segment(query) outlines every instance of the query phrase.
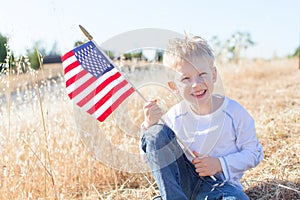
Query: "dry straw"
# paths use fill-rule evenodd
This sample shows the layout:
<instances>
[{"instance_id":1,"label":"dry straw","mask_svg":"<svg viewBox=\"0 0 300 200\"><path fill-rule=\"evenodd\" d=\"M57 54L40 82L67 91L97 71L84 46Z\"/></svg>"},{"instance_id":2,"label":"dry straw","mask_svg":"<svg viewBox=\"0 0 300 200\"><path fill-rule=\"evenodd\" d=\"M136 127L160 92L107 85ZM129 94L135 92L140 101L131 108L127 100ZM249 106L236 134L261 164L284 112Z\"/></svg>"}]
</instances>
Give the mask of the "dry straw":
<instances>
[{"instance_id":1,"label":"dry straw","mask_svg":"<svg viewBox=\"0 0 300 200\"><path fill-rule=\"evenodd\" d=\"M0 199L99 199L103 200L114 199L149 199L158 194L157 187L150 173L138 174L127 173L110 168L95 159L89 152L78 135L78 131L74 119L73 106L65 94L62 72L62 66L58 65L44 66L42 71L44 75L8 73L0 76L1 89L0 98L1 103L0 112L1 121L0 134ZM230 65L218 67L225 89L225 94L238 101L248 109L256 121L257 133L260 140L264 147L265 159L258 167L247 172L243 179L246 192L252 199L300 199L300 175L299 164L300 140L299 136L300 128L300 86L299 82L300 72L297 65L297 60L283 60L261 61L257 60L243 63L238 68L234 68ZM113 142L121 148L131 146L133 152L138 150L139 141L123 134L121 129L116 128L114 122L109 120L100 126L107 131L106 137L111 138ZM141 104L137 99L129 104L130 110L129 115L137 125L142 121ZM156 87L144 94L154 93L153 97L159 96L163 97L168 95L160 94ZM167 106L171 105L171 99L165 99ZM144 72L159 75L159 71Z\"/></svg>"}]
</instances>

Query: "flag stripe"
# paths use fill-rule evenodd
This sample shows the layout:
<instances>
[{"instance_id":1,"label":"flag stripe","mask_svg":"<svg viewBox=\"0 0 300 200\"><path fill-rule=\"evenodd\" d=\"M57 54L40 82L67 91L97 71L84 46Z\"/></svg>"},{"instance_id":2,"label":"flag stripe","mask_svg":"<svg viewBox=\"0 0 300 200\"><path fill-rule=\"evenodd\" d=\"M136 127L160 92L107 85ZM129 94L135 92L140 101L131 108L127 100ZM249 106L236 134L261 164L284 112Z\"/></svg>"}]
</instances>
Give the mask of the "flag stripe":
<instances>
[{"instance_id":1,"label":"flag stripe","mask_svg":"<svg viewBox=\"0 0 300 200\"><path fill-rule=\"evenodd\" d=\"M81 71L77 74L72 77L66 81L66 87L67 87L76 81L77 81L79 80L87 74L88 74L88 72L84 70ZM76 84L79 85L81 84Z\"/></svg>"},{"instance_id":2,"label":"flag stripe","mask_svg":"<svg viewBox=\"0 0 300 200\"><path fill-rule=\"evenodd\" d=\"M64 72L65 74L69 72L71 70L79 66L80 64L80 62L78 61L74 61L74 62L64 68Z\"/></svg>"},{"instance_id":3,"label":"flag stripe","mask_svg":"<svg viewBox=\"0 0 300 200\"><path fill-rule=\"evenodd\" d=\"M83 106L89 101L96 95L111 83L111 87L115 87L116 82L117 83L120 82L123 78L119 72L104 80L101 84L100 84L92 91L87 95L82 95L86 97L79 102L78 101L78 105L81 107ZM118 81L114 82L115 84L112 84L116 79ZM118 78L121 77L121 79Z\"/></svg>"},{"instance_id":4,"label":"flag stripe","mask_svg":"<svg viewBox=\"0 0 300 200\"><path fill-rule=\"evenodd\" d=\"M74 55L70 57L64 61L63 60L64 73L65 71L65 70L68 66L77 61L78 63L78 60L77 60L75 55Z\"/></svg>"},{"instance_id":5,"label":"flag stripe","mask_svg":"<svg viewBox=\"0 0 300 200\"><path fill-rule=\"evenodd\" d=\"M101 122L102 122L116 109L117 109L120 104L135 91L134 90L131 86L131 88L121 95L120 98L116 99L118 100L116 101L112 104L110 108L109 108L101 115L97 119Z\"/></svg>"},{"instance_id":6,"label":"flag stripe","mask_svg":"<svg viewBox=\"0 0 300 200\"><path fill-rule=\"evenodd\" d=\"M106 73L102 76L100 78L96 79L96 81L92 83L86 88L82 91L81 91L80 95L76 95L74 99L73 99L75 103L77 103L84 99L86 100L80 103L79 104L80 108L82 106L94 96L99 92L96 93L95 89L100 85L108 78L112 76L117 73L118 73L118 69L117 71L114 67L113 69Z\"/></svg>"},{"instance_id":7,"label":"flag stripe","mask_svg":"<svg viewBox=\"0 0 300 200\"><path fill-rule=\"evenodd\" d=\"M81 77L80 79L76 79L75 82L74 82L71 84L66 88L67 90L67 94L69 94L73 92L75 92L73 91L77 89L76 88L83 84L85 81L89 80L92 76L91 74L87 73L86 72L85 76ZM84 69L83 71L85 71Z\"/></svg>"},{"instance_id":8,"label":"flag stripe","mask_svg":"<svg viewBox=\"0 0 300 200\"><path fill-rule=\"evenodd\" d=\"M96 103L105 96L105 94L109 92L111 90L117 85L124 80L124 77L119 77L119 78L109 83L106 87L102 88L102 90L98 90L100 91L91 99L86 103L83 105L82 106L83 110L87 111L92 108L95 104Z\"/></svg>"},{"instance_id":9,"label":"flag stripe","mask_svg":"<svg viewBox=\"0 0 300 200\"><path fill-rule=\"evenodd\" d=\"M74 55L70 57L64 61L63 62L64 69L71 64L77 61L78 61L75 55Z\"/></svg>"},{"instance_id":10,"label":"flag stripe","mask_svg":"<svg viewBox=\"0 0 300 200\"><path fill-rule=\"evenodd\" d=\"M128 83L126 80L124 80L121 82L113 88L95 104L92 108L87 111L87 112L91 114L95 112L97 110L106 102L112 97L114 93L115 93L123 87Z\"/></svg>"},{"instance_id":11,"label":"flag stripe","mask_svg":"<svg viewBox=\"0 0 300 200\"><path fill-rule=\"evenodd\" d=\"M94 76L93 76L88 79L88 80L78 87L71 93L70 94L69 96L73 96L71 97L73 98L83 91L85 89L91 84L97 80Z\"/></svg>"},{"instance_id":12,"label":"flag stripe","mask_svg":"<svg viewBox=\"0 0 300 200\"><path fill-rule=\"evenodd\" d=\"M84 70L81 66L80 64L78 67L74 68L67 73L65 73L65 82L69 79L75 75L79 73L83 70Z\"/></svg>"},{"instance_id":13,"label":"flag stripe","mask_svg":"<svg viewBox=\"0 0 300 200\"><path fill-rule=\"evenodd\" d=\"M73 51L72 50L70 51L63 56L62 57L62 62L64 62L70 57L74 55Z\"/></svg>"},{"instance_id":14,"label":"flag stripe","mask_svg":"<svg viewBox=\"0 0 300 200\"><path fill-rule=\"evenodd\" d=\"M131 86L127 84L127 85L119 90L115 93L114 93L112 97L107 101L93 113L89 113L91 114L96 118L98 119L104 112L105 114L105 112L113 103L113 101L115 101L119 99L121 95L131 88Z\"/></svg>"}]
</instances>

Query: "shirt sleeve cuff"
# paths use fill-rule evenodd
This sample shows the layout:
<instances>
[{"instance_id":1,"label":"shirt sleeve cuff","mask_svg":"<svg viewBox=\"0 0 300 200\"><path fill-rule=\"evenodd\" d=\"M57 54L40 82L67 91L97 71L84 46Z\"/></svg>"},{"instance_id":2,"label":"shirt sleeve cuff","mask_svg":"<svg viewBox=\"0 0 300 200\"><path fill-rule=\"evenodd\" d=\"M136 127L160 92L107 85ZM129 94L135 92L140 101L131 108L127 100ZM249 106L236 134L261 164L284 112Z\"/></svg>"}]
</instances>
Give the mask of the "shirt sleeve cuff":
<instances>
[{"instance_id":1,"label":"shirt sleeve cuff","mask_svg":"<svg viewBox=\"0 0 300 200\"><path fill-rule=\"evenodd\" d=\"M220 157L218 158L221 164L222 170L226 180L229 180L230 178L230 176L228 166L226 161L224 157Z\"/></svg>"}]
</instances>

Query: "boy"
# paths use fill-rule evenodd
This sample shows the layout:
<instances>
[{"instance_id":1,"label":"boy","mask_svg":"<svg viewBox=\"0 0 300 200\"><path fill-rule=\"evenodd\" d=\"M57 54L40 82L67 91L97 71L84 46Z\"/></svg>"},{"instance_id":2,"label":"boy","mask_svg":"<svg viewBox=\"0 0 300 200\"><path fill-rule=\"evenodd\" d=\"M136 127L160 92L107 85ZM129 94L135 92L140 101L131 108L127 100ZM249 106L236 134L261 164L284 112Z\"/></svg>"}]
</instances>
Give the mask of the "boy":
<instances>
[{"instance_id":1,"label":"boy","mask_svg":"<svg viewBox=\"0 0 300 200\"><path fill-rule=\"evenodd\" d=\"M169 87L183 98L181 102L174 106L163 116L161 108L157 105L155 100L148 102L144 105L144 121L142 125L144 130L142 140L142 148L146 154L148 162L155 180L158 185L161 195L161 199L167 200L206 199L233 199L242 200L250 198L243 191L240 181L245 171L258 165L263 158L263 150L256 136L256 132L253 118L249 114L240 104L223 95L212 94L217 77L217 70L214 65L214 56L208 44L200 37L187 36L183 39L172 39L164 55L164 65L173 68L178 74L173 81L168 83Z\"/></svg>"}]
</instances>

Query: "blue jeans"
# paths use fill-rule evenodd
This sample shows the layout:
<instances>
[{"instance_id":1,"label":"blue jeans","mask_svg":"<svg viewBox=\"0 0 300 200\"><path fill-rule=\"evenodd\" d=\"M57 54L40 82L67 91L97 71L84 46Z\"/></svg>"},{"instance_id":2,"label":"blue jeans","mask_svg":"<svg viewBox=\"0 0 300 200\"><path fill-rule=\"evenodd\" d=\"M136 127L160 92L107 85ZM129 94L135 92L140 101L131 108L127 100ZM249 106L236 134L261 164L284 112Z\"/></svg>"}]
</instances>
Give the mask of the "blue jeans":
<instances>
[{"instance_id":1,"label":"blue jeans","mask_svg":"<svg viewBox=\"0 0 300 200\"><path fill-rule=\"evenodd\" d=\"M209 177L200 177L195 171L194 165L188 160L180 146L177 142L175 134L167 125L158 124L153 126L144 132L142 139L142 148L145 153L154 178L159 188L161 195L164 200L186 200L191 199L195 200L206 199L226 199L249 200L249 197L239 188L224 181L221 174L215 174L216 181Z\"/></svg>"}]
</instances>

